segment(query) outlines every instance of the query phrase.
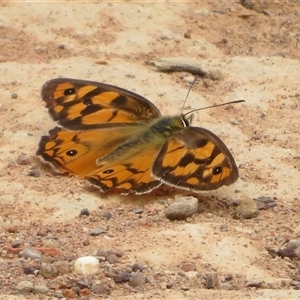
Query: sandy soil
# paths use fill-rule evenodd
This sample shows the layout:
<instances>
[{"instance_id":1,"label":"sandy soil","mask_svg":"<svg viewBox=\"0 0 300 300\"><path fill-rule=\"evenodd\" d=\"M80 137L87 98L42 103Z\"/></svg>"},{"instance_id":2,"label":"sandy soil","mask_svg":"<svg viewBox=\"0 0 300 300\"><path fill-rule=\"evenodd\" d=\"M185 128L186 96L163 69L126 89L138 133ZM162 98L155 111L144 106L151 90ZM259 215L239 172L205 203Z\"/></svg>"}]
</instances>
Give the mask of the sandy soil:
<instances>
[{"instance_id":1,"label":"sandy soil","mask_svg":"<svg viewBox=\"0 0 300 300\"><path fill-rule=\"evenodd\" d=\"M73 260L82 255L96 255L98 250L119 249L124 255L111 267L123 270L139 261L148 268L143 272L148 279L144 285L132 289L127 283L110 284L101 273L94 277L108 284L107 296L89 294L90 299L101 297L115 299L298 299L300 292L295 287L300 280L300 262L288 258L272 257L266 249L277 249L288 240L300 238L299 162L300 144L299 125L300 17L300 2L295 0L271 4L267 1L246 1L246 7L235 1L184 3L112 3L24 3L2 2L0 24L1 99L0 104L1 129L0 142L1 155L0 162L0 220L1 228L0 287L1 299L22 299L15 291L16 282L27 280L51 287L52 279L24 274L21 265L28 262L5 250L16 243L23 247L57 246L64 254L59 259ZM57 175L35 155L40 137L55 125L49 116L40 97L40 89L45 81L60 76L105 82L131 90L144 96L157 105L163 113L179 114L190 84L191 74L179 72L161 73L148 63L153 59L161 57L180 57L197 59L205 69L221 71L222 79L200 78L190 94L186 105L192 109L238 99L246 99L245 103L236 105L230 109L217 108L196 113L193 124L205 127L217 134L231 150L240 169L240 178L234 185L198 196L204 210L185 221L168 221L164 215L165 207L174 201L175 193L160 191L144 196L124 196L101 193L87 182ZM257 218L238 220L233 218L234 202L245 196L250 198L269 197L278 205L266 210L261 210ZM206 289L203 278L211 272L218 273L220 288ZM106 228L107 233L96 237L88 235L90 230L100 226ZM196 271L188 272L181 271L183 262L194 262ZM247 287L246 283L255 280L263 280L261 287ZM78 217L82 208L88 208L91 213L89 217ZM133 213L135 208L143 208L142 214ZM55 297L53 288L46 295ZM71 272L67 278L77 278ZM38 172L40 177L30 176Z\"/></svg>"}]
</instances>

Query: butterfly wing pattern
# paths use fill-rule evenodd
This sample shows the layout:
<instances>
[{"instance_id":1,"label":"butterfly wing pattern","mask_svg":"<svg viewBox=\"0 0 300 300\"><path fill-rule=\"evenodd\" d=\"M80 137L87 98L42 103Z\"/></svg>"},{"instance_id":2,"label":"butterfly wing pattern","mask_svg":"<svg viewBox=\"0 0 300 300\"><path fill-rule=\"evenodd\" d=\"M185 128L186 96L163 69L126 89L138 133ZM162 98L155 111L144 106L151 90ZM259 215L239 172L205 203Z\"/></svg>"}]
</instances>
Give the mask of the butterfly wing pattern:
<instances>
[{"instance_id":1,"label":"butterfly wing pattern","mask_svg":"<svg viewBox=\"0 0 300 300\"><path fill-rule=\"evenodd\" d=\"M86 179L99 186L103 192L111 191L120 192L124 194L134 193L139 194L147 193L164 183L179 188L197 192L214 189L231 184L238 179L238 169L230 152L224 143L213 133L203 128L189 126L188 122L183 116L163 117L157 108L149 101L139 95L118 87L96 82L65 78L59 78L48 81L42 88L42 97L53 119L63 127L56 127L41 139L37 153L58 168L60 172L78 176Z\"/></svg>"}]
</instances>

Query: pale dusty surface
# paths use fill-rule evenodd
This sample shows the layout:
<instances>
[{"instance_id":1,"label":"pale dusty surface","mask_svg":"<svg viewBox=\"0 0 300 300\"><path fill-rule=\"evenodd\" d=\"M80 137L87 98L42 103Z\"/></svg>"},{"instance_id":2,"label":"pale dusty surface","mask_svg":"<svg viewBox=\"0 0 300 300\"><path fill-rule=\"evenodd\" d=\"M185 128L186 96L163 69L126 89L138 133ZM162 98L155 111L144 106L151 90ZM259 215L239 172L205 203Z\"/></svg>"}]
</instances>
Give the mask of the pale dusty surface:
<instances>
[{"instance_id":1,"label":"pale dusty surface","mask_svg":"<svg viewBox=\"0 0 300 300\"><path fill-rule=\"evenodd\" d=\"M181 261L195 261L199 273L216 271L221 277L230 274L239 278L239 282L261 278L274 289L260 289L241 287L231 291L200 289L193 283L188 291L183 291L179 285L169 289L153 289L146 285L133 294L119 286L112 293L113 299L201 299L299 299L300 292L283 283L291 281L291 274L299 274L289 259L271 258L265 247L277 249L284 240L300 238L299 208L300 148L299 122L300 118L299 74L300 70L299 25L300 4L295 1L276 6L260 4L251 11L232 1L222 3L92 3L1 3L0 35L1 53L0 113L1 123L0 148L0 200L1 245L8 246L20 237L33 236L40 230L52 232L60 228L67 228L69 248L76 256L94 254L99 249L119 248L127 254L122 259L128 266L140 260L156 271L178 273ZM35 155L40 137L55 125L49 116L40 97L40 89L45 81L59 76L106 82L138 93L155 103L164 114L179 114L189 86L191 75L186 73L160 73L146 63L155 57L180 57L196 58L206 69L222 71L223 77L220 81L200 78L190 94L186 105L191 109L237 99L245 99L246 103L235 105L232 109L216 108L195 113L193 125L207 128L220 136L232 152L240 169L240 178L234 185L198 196L206 208L188 221L171 222L164 218L164 207L173 201L175 193L164 195L161 191L144 196L102 195L87 182L55 175ZM276 200L277 207L261 211L257 218L248 220L236 220L232 218L233 211L232 200L240 199L244 195L253 198L268 196ZM100 218L82 220L78 216L82 207L96 213L111 211L113 216L109 223ZM91 238L87 231L99 226L110 227L110 235ZM22 152L31 159L28 165L20 165L15 161ZM31 169L39 169L42 175L37 178L27 175ZM6 300L11 288L3 285L0 292ZM131 210L140 206L145 210L140 218ZM7 234L7 228L17 227L17 233ZM191 38L184 38L184 33L191 29ZM91 240L88 247L82 245L81 240ZM17 282L25 279L25 274L13 279ZM1 257L1 265L7 262L7 257ZM225 223L227 230L219 230ZM32 245L32 241L25 241L25 245ZM16 99L11 97L12 93L18 94ZM260 13L264 9L269 15Z\"/></svg>"}]
</instances>

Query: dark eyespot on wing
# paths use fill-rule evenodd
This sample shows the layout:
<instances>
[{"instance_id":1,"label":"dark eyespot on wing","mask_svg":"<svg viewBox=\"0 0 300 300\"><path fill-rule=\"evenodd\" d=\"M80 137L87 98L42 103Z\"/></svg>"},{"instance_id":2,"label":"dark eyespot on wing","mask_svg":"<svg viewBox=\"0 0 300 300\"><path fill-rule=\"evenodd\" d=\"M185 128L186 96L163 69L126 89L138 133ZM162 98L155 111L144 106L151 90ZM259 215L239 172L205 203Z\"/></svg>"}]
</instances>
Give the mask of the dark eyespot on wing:
<instances>
[{"instance_id":1,"label":"dark eyespot on wing","mask_svg":"<svg viewBox=\"0 0 300 300\"><path fill-rule=\"evenodd\" d=\"M68 88L70 89L67 89L64 91L64 95L68 96L69 95L76 94L76 89L74 88Z\"/></svg>"}]
</instances>

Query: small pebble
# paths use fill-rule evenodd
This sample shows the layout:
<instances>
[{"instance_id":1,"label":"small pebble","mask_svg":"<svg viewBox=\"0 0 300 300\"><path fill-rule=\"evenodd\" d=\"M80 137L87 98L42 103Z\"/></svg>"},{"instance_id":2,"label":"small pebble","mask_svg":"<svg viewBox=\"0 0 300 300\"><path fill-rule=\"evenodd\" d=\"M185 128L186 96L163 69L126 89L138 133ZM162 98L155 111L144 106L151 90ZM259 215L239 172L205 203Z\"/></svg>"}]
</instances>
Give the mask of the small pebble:
<instances>
[{"instance_id":1,"label":"small pebble","mask_svg":"<svg viewBox=\"0 0 300 300\"><path fill-rule=\"evenodd\" d=\"M45 285L44 285L40 284L42 285L37 285L33 286L32 291L33 294L46 294L49 290L49 288Z\"/></svg>"},{"instance_id":2,"label":"small pebble","mask_svg":"<svg viewBox=\"0 0 300 300\"><path fill-rule=\"evenodd\" d=\"M236 119L232 117L232 118L229 119L229 122L233 125L239 125L239 121Z\"/></svg>"},{"instance_id":3,"label":"small pebble","mask_svg":"<svg viewBox=\"0 0 300 300\"><path fill-rule=\"evenodd\" d=\"M104 282L97 281L94 283L93 284L91 288L91 291L95 294L109 294L110 290L108 284Z\"/></svg>"},{"instance_id":4,"label":"small pebble","mask_svg":"<svg viewBox=\"0 0 300 300\"><path fill-rule=\"evenodd\" d=\"M22 257L27 259L29 258L33 260L38 259L36 260L40 260L42 257L42 253L39 251L35 249L31 248L27 248L23 250L19 253L19 257Z\"/></svg>"},{"instance_id":5,"label":"small pebble","mask_svg":"<svg viewBox=\"0 0 300 300\"><path fill-rule=\"evenodd\" d=\"M212 289L216 287L218 288L219 286L219 282L218 275L215 271L214 273L208 273L206 276L206 288L208 289Z\"/></svg>"},{"instance_id":6,"label":"small pebble","mask_svg":"<svg viewBox=\"0 0 300 300\"><path fill-rule=\"evenodd\" d=\"M15 289L20 293L24 295L31 293L33 287L33 283L32 283L29 281L21 281L16 285Z\"/></svg>"},{"instance_id":7,"label":"small pebble","mask_svg":"<svg viewBox=\"0 0 300 300\"><path fill-rule=\"evenodd\" d=\"M144 266L143 265L143 264L136 262L138 263L133 264L132 267L131 266L133 272L141 271L141 272L145 270L146 269L148 269Z\"/></svg>"},{"instance_id":8,"label":"small pebble","mask_svg":"<svg viewBox=\"0 0 300 300\"><path fill-rule=\"evenodd\" d=\"M139 272L135 273L131 276L131 277L129 281L129 285L132 287L135 287L144 285L146 281L146 279L144 275L145 274L143 274Z\"/></svg>"},{"instance_id":9,"label":"small pebble","mask_svg":"<svg viewBox=\"0 0 300 300\"><path fill-rule=\"evenodd\" d=\"M184 38L189 39L191 39L191 35L192 31L193 30L189 29L184 33Z\"/></svg>"},{"instance_id":10,"label":"small pebble","mask_svg":"<svg viewBox=\"0 0 300 300\"><path fill-rule=\"evenodd\" d=\"M20 153L16 161L18 163L16 164L23 165L29 165L31 164L31 160L30 157L23 153Z\"/></svg>"},{"instance_id":11,"label":"small pebble","mask_svg":"<svg viewBox=\"0 0 300 300\"><path fill-rule=\"evenodd\" d=\"M114 264L119 262L119 257L115 254L111 254L107 256L107 260L110 264Z\"/></svg>"},{"instance_id":12,"label":"small pebble","mask_svg":"<svg viewBox=\"0 0 300 300\"><path fill-rule=\"evenodd\" d=\"M40 173L41 174L39 170L35 169L31 170L30 170L28 174L29 176L36 177L36 178L40 177Z\"/></svg>"},{"instance_id":13,"label":"small pebble","mask_svg":"<svg viewBox=\"0 0 300 300\"><path fill-rule=\"evenodd\" d=\"M55 262L54 263L55 267L56 267L59 274L60 275L66 274L70 273L69 264L69 262L67 261L57 261Z\"/></svg>"},{"instance_id":14,"label":"small pebble","mask_svg":"<svg viewBox=\"0 0 300 300\"><path fill-rule=\"evenodd\" d=\"M99 270L99 261L96 257L90 256L84 256L86 257L81 257L76 260L74 266L75 273L84 275L88 275L97 273Z\"/></svg>"},{"instance_id":15,"label":"small pebble","mask_svg":"<svg viewBox=\"0 0 300 300\"><path fill-rule=\"evenodd\" d=\"M251 140L259 140L260 139L260 135L256 134L254 134L251 138Z\"/></svg>"},{"instance_id":16,"label":"small pebble","mask_svg":"<svg viewBox=\"0 0 300 300\"><path fill-rule=\"evenodd\" d=\"M183 79L183 83L184 82L191 84L195 81L195 77L193 76L187 76L183 77L182 81Z\"/></svg>"},{"instance_id":17,"label":"small pebble","mask_svg":"<svg viewBox=\"0 0 300 300\"><path fill-rule=\"evenodd\" d=\"M108 211L109 212L105 212L103 216L107 219L105 220L110 220L112 217L112 213Z\"/></svg>"},{"instance_id":18,"label":"small pebble","mask_svg":"<svg viewBox=\"0 0 300 300\"><path fill-rule=\"evenodd\" d=\"M114 276L114 282L117 284L124 283L129 281L132 275L128 272L124 272L119 274L118 274Z\"/></svg>"},{"instance_id":19,"label":"small pebble","mask_svg":"<svg viewBox=\"0 0 300 300\"><path fill-rule=\"evenodd\" d=\"M58 273L58 271L55 265L54 264L46 263L42 263L39 273L40 275L46 279L51 279L57 277Z\"/></svg>"},{"instance_id":20,"label":"small pebble","mask_svg":"<svg viewBox=\"0 0 300 300\"><path fill-rule=\"evenodd\" d=\"M258 210L271 208L277 206L275 200L268 196L260 196L256 198L254 198L254 200L256 203Z\"/></svg>"},{"instance_id":21,"label":"small pebble","mask_svg":"<svg viewBox=\"0 0 300 300\"><path fill-rule=\"evenodd\" d=\"M69 289L64 289L63 294L63 296L67 298L67 299L74 298L75 298L76 295L73 289L71 289L67 288Z\"/></svg>"},{"instance_id":22,"label":"small pebble","mask_svg":"<svg viewBox=\"0 0 300 300\"><path fill-rule=\"evenodd\" d=\"M134 214L141 214L145 211L141 208L136 208L132 210Z\"/></svg>"},{"instance_id":23,"label":"small pebble","mask_svg":"<svg viewBox=\"0 0 300 300\"><path fill-rule=\"evenodd\" d=\"M198 206L198 199L194 197L191 196L187 197L181 197L183 196L176 198L175 202L168 206L165 212L166 219L167 218L171 220L183 220L191 216L197 212Z\"/></svg>"},{"instance_id":24,"label":"small pebble","mask_svg":"<svg viewBox=\"0 0 300 300\"><path fill-rule=\"evenodd\" d=\"M17 93L12 93L11 96L12 99L17 99L18 97Z\"/></svg>"},{"instance_id":25,"label":"small pebble","mask_svg":"<svg viewBox=\"0 0 300 300\"><path fill-rule=\"evenodd\" d=\"M97 236L99 235L107 232L107 230L101 227L100 227L90 230L89 234L92 236Z\"/></svg>"},{"instance_id":26,"label":"small pebble","mask_svg":"<svg viewBox=\"0 0 300 300\"><path fill-rule=\"evenodd\" d=\"M194 271L196 270L196 266L195 263L191 262L183 262L181 265L181 269L186 272Z\"/></svg>"},{"instance_id":27,"label":"small pebble","mask_svg":"<svg viewBox=\"0 0 300 300\"><path fill-rule=\"evenodd\" d=\"M77 284L81 289L84 288L91 288L91 287L93 283L91 279L87 277L82 277L84 278L80 278L77 282Z\"/></svg>"},{"instance_id":28,"label":"small pebble","mask_svg":"<svg viewBox=\"0 0 300 300\"><path fill-rule=\"evenodd\" d=\"M229 281L233 280L233 275L231 274L229 274L225 276L225 281Z\"/></svg>"},{"instance_id":29,"label":"small pebble","mask_svg":"<svg viewBox=\"0 0 300 300\"><path fill-rule=\"evenodd\" d=\"M288 242L287 243L285 246L287 249L295 249L300 248L300 240L294 239L292 240L291 240Z\"/></svg>"},{"instance_id":30,"label":"small pebble","mask_svg":"<svg viewBox=\"0 0 300 300\"><path fill-rule=\"evenodd\" d=\"M259 279L255 279L247 281L246 286L249 287L254 287L258 288L261 287L261 286L264 281Z\"/></svg>"},{"instance_id":31,"label":"small pebble","mask_svg":"<svg viewBox=\"0 0 300 300\"><path fill-rule=\"evenodd\" d=\"M80 213L79 216L89 216L90 214L89 210L87 208L83 208Z\"/></svg>"},{"instance_id":32,"label":"small pebble","mask_svg":"<svg viewBox=\"0 0 300 300\"><path fill-rule=\"evenodd\" d=\"M40 265L38 264L32 265L28 265L23 263L22 266L23 273L27 275L30 274L34 274L38 273L40 269Z\"/></svg>"},{"instance_id":33,"label":"small pebble","mask_svg":"<svg viewBox=\"0 0 300 300\"><path fill-rule=\"evenodd\" d=\"M239 219L249 219L257 217L259 213L259 211L257 207L256 202L252 199L246 196L240 201L240 202L238 205L235 210L234 217L234 218Z\"/></svg>"}]
</instances>

